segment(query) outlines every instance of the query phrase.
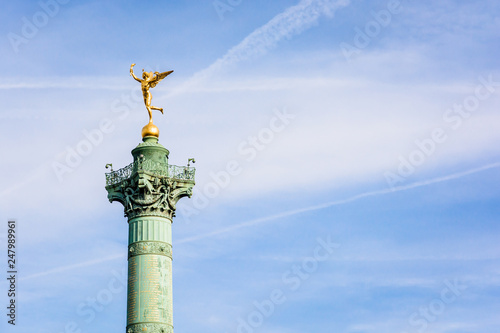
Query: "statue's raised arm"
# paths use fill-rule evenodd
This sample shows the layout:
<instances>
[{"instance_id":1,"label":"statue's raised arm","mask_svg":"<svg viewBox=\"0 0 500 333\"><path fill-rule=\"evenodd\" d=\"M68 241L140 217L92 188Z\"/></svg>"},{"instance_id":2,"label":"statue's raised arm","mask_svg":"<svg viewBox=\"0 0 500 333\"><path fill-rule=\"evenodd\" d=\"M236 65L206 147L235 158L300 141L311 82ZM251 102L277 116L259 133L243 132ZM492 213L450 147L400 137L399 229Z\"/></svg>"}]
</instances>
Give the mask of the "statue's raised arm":
<instances>
[{"instance_id":1,"label":"statue's raised arm","mask_svg":"<svg viewBox=\"0 0 500 333\"><path fill-rule=\"evenodd\" d=\"M135 76L134 71L133 73L133 68L135 65L135 63L133 63L130 68L130 74L136 81L141 82L143 81L141 80Z\"/></svg>"}]
</instances>

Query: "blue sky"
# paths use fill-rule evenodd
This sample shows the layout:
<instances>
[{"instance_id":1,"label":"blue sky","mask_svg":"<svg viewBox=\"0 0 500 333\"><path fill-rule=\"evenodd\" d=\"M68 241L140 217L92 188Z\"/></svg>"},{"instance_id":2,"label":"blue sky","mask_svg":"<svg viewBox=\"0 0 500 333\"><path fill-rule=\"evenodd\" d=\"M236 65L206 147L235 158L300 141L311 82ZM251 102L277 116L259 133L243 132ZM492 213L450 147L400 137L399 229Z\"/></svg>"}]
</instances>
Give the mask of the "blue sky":
<instances>
[{"instance_id":1,"label":"blue sky","mask_svg":"<svg viewBox=\"0 0 500 333\"><path fill-rule=\"evenodd\" d=\"M0 238L4 255L8 219L18 220L17 260L19 272L16 327L8 324L4 313L0 322L1 332L124 332L127 296L123 283L126 266L127 226L121 205L108 203L104 175L107 162L116 169L128 165L147 117L137 83L129 77L130 63L137 63L136 70L176 71L153 90L153 104L165 108L165 115L152 115L160 130L160 143L170 150L170 163L183 166L190 157L196 158L197 180L194 197L180 201L173 227L174 269L174 325L176 332L367 333L489 333L499 331L500 285L500 188L500 117L500 4L496 1L408 1L316 0L159 2L42 0L4 3L1 18L0 60L1 136ZM6 280L0 283L2 308L8 304Z\"/></svg>"}]
</instances>

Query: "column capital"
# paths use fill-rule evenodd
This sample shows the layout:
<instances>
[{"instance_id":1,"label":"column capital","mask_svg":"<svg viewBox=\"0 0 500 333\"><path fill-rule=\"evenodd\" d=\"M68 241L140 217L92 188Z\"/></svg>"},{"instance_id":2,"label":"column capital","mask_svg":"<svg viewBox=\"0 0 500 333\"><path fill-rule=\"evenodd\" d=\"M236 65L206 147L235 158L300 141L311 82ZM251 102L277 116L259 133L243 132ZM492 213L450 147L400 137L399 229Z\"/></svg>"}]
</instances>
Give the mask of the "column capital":
<instances>
[{"instance_id":1,"label":"column capital","mask_svg":"<svg viewBox=\"0 0 500 333\"><path fill-rule=\"evenodd\" d=\"M148 137L132 151L134 162L123 168L106 174L106 188L110 202L117 201L123 204L125 216L129 219L144 216L155 216L164 217L170 220L175 216L176 204L181 197L191 197L194 182L195 171L194 167L181 167L168 164L168 150Z\"/></svg>"}]
</instances>

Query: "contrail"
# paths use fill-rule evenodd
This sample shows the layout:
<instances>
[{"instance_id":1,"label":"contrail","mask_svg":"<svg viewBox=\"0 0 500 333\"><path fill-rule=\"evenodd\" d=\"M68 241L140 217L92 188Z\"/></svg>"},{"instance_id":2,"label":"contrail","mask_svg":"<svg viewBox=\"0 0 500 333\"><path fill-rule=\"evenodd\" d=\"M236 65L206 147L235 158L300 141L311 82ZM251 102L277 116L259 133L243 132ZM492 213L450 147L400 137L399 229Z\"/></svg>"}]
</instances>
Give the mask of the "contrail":
<instances>
[{"instance_id":1,"label":"contrail","mask_svg":"<svg viewBox=\"0 0 500 333\"><path fill-rule=\"evenodd\" d=\"M314 25L322 15L332 16L337 9L348 5L351 0L302 0L296 5L288 8L283 12L277 15L266 24L255 30L237 45L233 47L222 57L217 60L208 67L196 73L182 85L166 96L169 97L182 93L212 76L227 66L264 54L284 38L289 38L302 32ZM31 275L23 278L24 280L60 272L75 268L88 266L122 257L120 254L105 258L61 267ZM293 211L247 222L234 227L218 231L213 234L218 234L246 226L294 214ZM50 87L57 87L57 83L52 83L40 85L32 84L8 84L0 83L0 89L29 88ZM180 243L211 236L212 234L208 234L186 239L180 241ZM1 192L0 197L6 194L22 185L19 184ZM38 173L44 171L45 167L37 169ZM22 184L33 181L34 176Z\"/></svg>"},{"instance_id":2,"label":"contrail","mask_svg":"<svg viewBox=\"0 0 500 333\"><path fill-rule=\"evenodd\" d=\"M396 187L362 193L349 198L325 203L294 210L287 211L248 221L212 232L182 239L174 243L178 244L187 243L220 235L239 229L256 225L262 223L279 219L307 212L318 210L349 203L368 197L388 194L412 189L452 180L461 178L473 174L487 170L500 167L500 162L496 162L488 165L449 175L409 184ZM24 280L47 275L57 273L75 268L84 267L125 257L123 253L104 258L56 268L48 271L38 273L22 278Z\"/></svg>"},{"instance_id":3,"label":"contrail","mask_svg":"<svg viewBox=\"0 0 500 333\"><path fill-rule=\"evenodd\" d=\"M177 244L182 243L186 243L219 235L235 230L256 225L266 222L279 219L290 216L340 205L350 203L359 200L363 198L393 193L430 185L442 182L456 179L490 169L500 167L500 162L497 162L480 167L457 173L449 175L412 183L407 185L403 185L391 188L366 192L344 199L298 209L288 211L248 221L235 225L208 233L182 239L176 242Z\"/></svg>"},{"instance_id":4,"label":"contrail","mask_svg":"<svg viewBox=\"0 0 500 333\"><path fill-rule=\"evenodd\" d=\"M297 5L290 7L276 16L267 23L254 31L220 58L208 67L196 73L183 84L165 97L171 97L184 92L219 72L225 67L264 54L284 38L289 38L302 32L314 25L322 15L331 16L338 9L348 5L351 0L302 0ZM500 162L462 172L396 187L362 193L346 199L334 201L280 213L248 221L212 232L179 240L175 244L186 243L219 235L235 230L286 217L348 203L356 201L363 198L407 190L459 178L489 169L500 167ZM75 268L89 266L99 263L124 257L124 255L114 255L109 257L61 267L31 275L23 279L28 279L47 275Z\"/></svg>"},{"instance_id":5,"label":"contrail","mask_svg":"<svg viewBox=\"0 0 500 333\"><path fill-rule=\"evenodd\" d=\"M43 80L37 79L24 78L22 82L15 81L14 83L12 79L0 79L0 90L23 89L78 89L101 90L111 90L122 91L128 89L132 86L130 83L122 83L123 81L122 77L104 77L100 76L96 77L82 76L77 77L56 77L41 79Z\"/></svg>"},{"instance_id":6,"label":"contrail","mask_svg":"<svg viewBox=\"0 0 500 333\"><path fill-rule=\"evenodd\" d=\"M226 66L260 55L264 54L284 38L289 38L302 32L312 26L323 15L332 16L334 11L349 4L351 0L302 0L296 5L288 8L283 12L273 18L266 24L255 30L237 45L233 47L222 57L217 60L208 67L196 73L189 79L165 97L174 96L183 93L216 73ZM40 88L61 87L60 79L56 82L48 83L0 83L0 89L27 88ZM7 194L12 190L20 186L20 184L0 192L0 197ZM71 86L70 82L76 83L74 78L70 78L64 83L64 87ZM77 83L76 88L88 87L85 84ZM30 182L37 177L32 177L22 184ZM41 171L40 167L37 171Z\"/></svg>"},{"instance_id":7,"label":"contrail","mask_svg":"<svg viewBox=\"0 0 500 333\"><path fill-rule=\"evenodd\" d=\"M7 188L0 192L0 197L6 196L19 189L26 189L28 184L29 184L38 179L42 178L42 177L49 169L49 162L46 162L32 171L28 173L28 175L21 181L16 183L8 188Z\"/></svg>"},{"instance_id":8,"label":"contrail","mask_svg":"<svg viewBox=\"0 0 500 333\"><path fill-rule=\"evenodd\" d=\"M124 254L116 254L118 255L109 256L104 258L92 260L75 264L64 266L59 267L49 270L42 272L36 273L25 277L21 277L20 280L26 280L43 276L49 275L54 273L58 273L76 268L86 267L105 262L121 258L125 258L127 256Z\"/></svg>"},{"instance_id":9,"label":"contrail","mask_svg":"<svg viewBox=\"0 0 500 333\"><path fill-rule=\"evenodd\" d=\"M316 24L319 18L324 15L331 17L337 9L348 6L351 0L301 0L298 4L290 7L273 18L268 22L255 30L238 44L230 49L225 55L218 59L208 67L196 73L189 79L169 93L166 97L171 97L187 91L229 65L233 64L262 55L274 47L280 41L301 33ZM16 89L67 88L122 90L130 87L127 85L119 85L120 79L113 77L114 83L109 85L109 78L80 78L67 78L44 82L20 82L8 81L0 82L0 89ZM96 83L95 79L102 80Z\"/></svg>"},{"instance_id":10,"label":"contrail","mask_svg":"<svg viewBox=\"0 0 500 333\"><path fill-rule=\"evenodd\" d=\"M237 45L233 47L223 56L217 60L208 67L196 73L189 79L171 92L166 97L171 97L177 95L186 91L217 73L227 66L255 57L262 55L272 48L280 41L285 38L289 38L302 32L314 25L322 15L332 16L337 9L347 6L351 0L302 0L297 5L290 7L276 16L264 25L258 28L245 38Z\"/></svg>"}]
</instances>

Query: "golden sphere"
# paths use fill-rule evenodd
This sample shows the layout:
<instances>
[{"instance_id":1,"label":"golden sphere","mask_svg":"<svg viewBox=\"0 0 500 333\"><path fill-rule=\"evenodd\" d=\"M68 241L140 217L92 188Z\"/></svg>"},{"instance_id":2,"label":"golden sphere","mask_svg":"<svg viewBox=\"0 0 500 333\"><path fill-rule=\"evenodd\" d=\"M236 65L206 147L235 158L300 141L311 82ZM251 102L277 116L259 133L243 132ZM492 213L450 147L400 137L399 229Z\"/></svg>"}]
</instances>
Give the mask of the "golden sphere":
<instances>
[{"instance_id":1,"label":"golden sphere","mask_svg":"<svg viewBox=\"0 0 500 333\"><path fill-rule=\"evenodd\" d=\"M153 136L158 138L159 136L159 130L157 126L156 126L151 122L142 128L142 136L143 138L147 136Z\"/></svg>"}]
</instances>

